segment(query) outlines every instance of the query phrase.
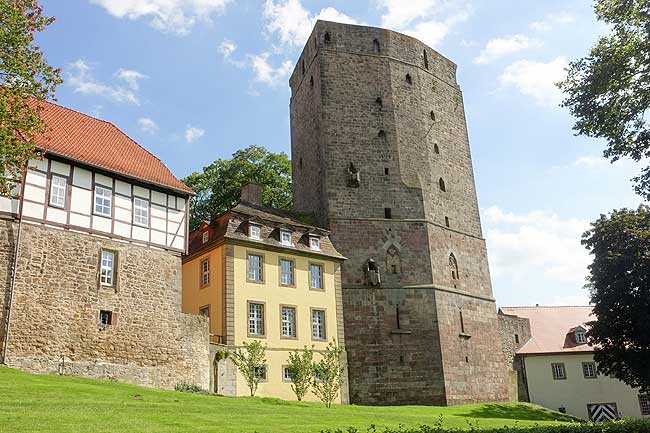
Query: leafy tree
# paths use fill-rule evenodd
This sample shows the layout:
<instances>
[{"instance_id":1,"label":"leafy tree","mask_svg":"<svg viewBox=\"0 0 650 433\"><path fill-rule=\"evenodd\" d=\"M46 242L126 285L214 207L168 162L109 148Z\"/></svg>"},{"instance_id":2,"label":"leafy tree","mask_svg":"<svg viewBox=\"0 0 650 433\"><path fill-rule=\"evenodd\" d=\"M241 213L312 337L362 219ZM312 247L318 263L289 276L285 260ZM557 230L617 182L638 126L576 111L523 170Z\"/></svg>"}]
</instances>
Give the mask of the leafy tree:
<instances>
[{"instance_id":1,"label":"leafy tree","mask_svg":"<svg viewBox=\"0 0 650 433\"><path fill-rule=\"evenodd\" d=\"M232 354L231 358L244 378L249 388L251 397L254 397L261 379L259 372L266 367L266 361L265 354L267 345L262 345L257 339L249 343L245 341L243 349L236 349Z\"/></svg>"},{"instance_id":2,"label":"leafy tree","mask_svg":"<svg viewBox=\"0 0 650 433\"><path fill-rule=\"evenodd\" d=\"M648 332L648 318L650 318L650 207L641 205L637 210L620 209L612 211L609 216L603 215L591 225L591 229L584 234L582 242L594 257L593 263L589 266L590 274L588 284L597 321L593 322L587 334L590 344L594 345L595 353L594 357L600 372L618 379L633 387L639 387L644 392L650 392L650 336Z\"/></svg>"},{"instance_id":3,"label":"leafy tree","mask_svg":"<svg viewBox=\"0 0 650 433\"><path fill-rule=\"evenodd\" d=\"M338 395L343 381L343 368L341 364L340 359L343 349L336 344L334 340L327 345L328 346L320 361L313 364L314 378L312 382L312 390L317 397L330 408L332 403Z\"/></svg>"},{"instance_id":4,"label":"leafy tree","mask_svg":"<svg viewBox=\"0 0 650 433\"><path fill-rule=\"evenodd\" d=\"M191 208L190 219L190 229L196 229L203 220L210 220L215 216L225 212L237 204L240 198L240 187L247 182L255 182L266 186L263 197L264 204L268 206L285 209L290 209L292 205L291 162L285 153L273 153L262 147L253 145L233 153L232 159L220 159L215 161L200 172L195 172L182 180L197 193Z\"/></svg>"},{"instance_id":5,"label":"leafy tree","mask_svg":"<svg viewBox=\"0 0 650 433\"><path fill-rule=\"evenodd\" d=\"M306 345L303 350L289 353L288 368L292 383L291 384L291 388L295 394L298 401L301 401L304 396L312 385L314 374L312 363L313 363L313 349L309 349Z\"/></svg>"},{"instance_id":6,"label":"leafy tree","mask_svg":"<svg viewBox=\"0 0 650 433\"><path fill-rule=\"evenodd\" d=\"M53 97L56 86L62 82L59 69L55 69L47 63L40 48L34 41L34 33L42 31L54 21L54 17L46 17L36 0L2 0L0 4L0 194L8 195L19 180L29 160L37 156L33 138L45 131L45 126L39 116L40 106L39 102Z\"/></svg>"},{"instance_id":7,"label":"leafy tree","mask_svg":"<svg viewBox=\"0 0 650 433\"><path fill-rule=\"evenodd\" d=\"M566 98L562 103L577 119L573 129L580 135L607 139L608 145L603 155L613 162L623 157L629 157L636 161L650 157L650 128L645 116L650 106L650 3L646 0L596 0L595 10L597 17L611 28L610 34L600 38L587 56L569 64L567 79L557 84L565 92ZM634 178L636 192L650 200L650 166L644 168L639 176Z\"/></svg>"}]
</instances>

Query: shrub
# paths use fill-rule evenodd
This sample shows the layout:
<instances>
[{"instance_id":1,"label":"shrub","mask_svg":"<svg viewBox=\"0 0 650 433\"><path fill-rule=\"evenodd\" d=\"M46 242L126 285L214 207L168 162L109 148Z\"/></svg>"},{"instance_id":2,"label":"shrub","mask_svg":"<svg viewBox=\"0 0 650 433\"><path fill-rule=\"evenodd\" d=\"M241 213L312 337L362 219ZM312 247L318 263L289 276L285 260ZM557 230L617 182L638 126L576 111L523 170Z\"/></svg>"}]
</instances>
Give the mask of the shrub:
<instances>
[{"instance_id":1,"label":"shrub","mask_svg":"<svg viewBox=\"0 0 650 433\"><path fill-rule=\"evenodd\" d=\"M340 359L343 349L336 344L336 340L329 343L320 361L313 364L314 379L312 383L312 389L315 395L329 408L337 396L343 381L343 367L341 366Z\"/></svg>"},{"instance_id":2,"label":"shrub","mask_svg":"<svg viewBox=\"0 0 650 433\"><path fill-rule=\"evenodd\" d=\"M180 383L175 385L175 391L181 392L194 393L207 394L207 392L196 385L188 383Z\"/></svg>"},{"instance_id":3,"label":"shrub","mask_svg":"<svg viewBox=\"0 0 650 433\"><path fill-rule=\"evenodd\" d=\"M261 379L260 372L266 368L266 360L265 355L267 346L261 344L257 339L249 343L245 341L243 349L238 349L231 354L231 358L244 378L249 388L251 397L254 397L259 383Z\"/></svg>"}]
</instances>

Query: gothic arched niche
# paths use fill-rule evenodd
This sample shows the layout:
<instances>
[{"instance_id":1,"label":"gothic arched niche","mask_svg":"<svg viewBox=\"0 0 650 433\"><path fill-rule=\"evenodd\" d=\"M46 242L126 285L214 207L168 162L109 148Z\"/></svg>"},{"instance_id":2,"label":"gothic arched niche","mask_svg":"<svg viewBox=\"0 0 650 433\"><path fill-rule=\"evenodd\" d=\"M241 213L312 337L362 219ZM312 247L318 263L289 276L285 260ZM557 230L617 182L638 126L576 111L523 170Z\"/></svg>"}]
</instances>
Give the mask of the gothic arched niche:
<instances>
[{"instance_id":1,"label":"gothic arched niche","mask_svg":"<svg viewBox=\"0 0 650 433\"><path fill-rule=\"evenodd\" d=\"M459 279L458 266L457 261L455 256L452 252L449 257L449 265L451 272L452 280L456 280Z\"/></svg>"},{"instance_id":2,"label":"gothic arched niche","mask_svg":"<svg viewBox=\"0 0 650 433\"><path fill-rule=\"evenodd\" d=\"M386 268L389 274L400 274L402 270L401 269L401 259L399 249L395 245L391 245L388 249L386 255Z\"/></svg>"}]
</instances>

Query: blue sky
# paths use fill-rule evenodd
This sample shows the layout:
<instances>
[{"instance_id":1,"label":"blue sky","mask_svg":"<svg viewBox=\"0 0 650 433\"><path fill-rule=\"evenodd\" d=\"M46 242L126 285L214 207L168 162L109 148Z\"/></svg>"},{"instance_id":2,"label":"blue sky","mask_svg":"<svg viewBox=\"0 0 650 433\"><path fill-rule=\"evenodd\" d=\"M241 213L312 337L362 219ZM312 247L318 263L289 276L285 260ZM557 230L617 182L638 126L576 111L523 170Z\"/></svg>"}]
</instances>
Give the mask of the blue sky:
<instances>
[{"instance_id":1,"label":"blue sky","mask_svg":"<svg viewBox=\"0 0 650 433\"><path fill-rule=\"evenodd\" d=\"M458 64L458 79L463 91L485 237L487 241L494 289L499 305L556 304L584 304L587 298L583 285L589 257L580 244L580 237L590 221L613 208L639 206L640 198L634 195L629 180L640 168L627 160L611 165L601 157L603 142L572 136L573 121L566 109L557 106L562 96L552 83L561 79L567 62L582 56L607 29L595 20L590 0L382 0L321 2L304 0L42 0L46 12L58 19L39 39L50 63L63 68L65 81L57 91L59 103L112 122L166 162L180 178L219 158L227 158L237 149L256 143L275 151L290 152L288 76L316 18L386 27L416 36Z\"/></svg>"}]
</instances>

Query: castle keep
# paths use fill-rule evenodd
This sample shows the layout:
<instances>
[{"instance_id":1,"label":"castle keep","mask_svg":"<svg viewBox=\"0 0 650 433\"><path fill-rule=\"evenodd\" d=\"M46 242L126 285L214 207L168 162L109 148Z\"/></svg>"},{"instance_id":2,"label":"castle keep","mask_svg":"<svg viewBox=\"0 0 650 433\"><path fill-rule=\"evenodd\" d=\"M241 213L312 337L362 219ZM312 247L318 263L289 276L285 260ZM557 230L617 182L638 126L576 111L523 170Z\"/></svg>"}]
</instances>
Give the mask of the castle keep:
<instances>
[{"instance_id":1,"label":"castle keep","mask_svg":"<svg viewBox=\"0 0 650 433\"><path fill-rule=\"evenodd\" d=\"M462 95L456 80L456 65L414 38L383 29L318 21L289 80L292 93L290 108L295 210L314 212L319 225L330 229L335 247L348 259L341 268L346 346L348 353L350 402L360 404L454 404L508 399L505 363L501 351L494 349L500 340L485 245L481 229Z\"/></svg>"}]
</instances>

